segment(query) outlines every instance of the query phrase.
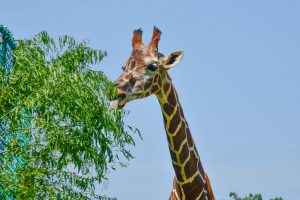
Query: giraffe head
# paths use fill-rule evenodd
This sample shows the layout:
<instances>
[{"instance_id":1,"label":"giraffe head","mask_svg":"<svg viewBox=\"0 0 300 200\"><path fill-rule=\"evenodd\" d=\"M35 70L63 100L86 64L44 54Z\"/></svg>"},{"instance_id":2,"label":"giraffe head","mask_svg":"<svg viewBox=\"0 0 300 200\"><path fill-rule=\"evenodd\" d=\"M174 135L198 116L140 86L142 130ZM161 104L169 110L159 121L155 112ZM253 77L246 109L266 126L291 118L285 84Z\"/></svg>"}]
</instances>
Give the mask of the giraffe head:
<instances>
[{"instance_id":1,"label":"giraffe head","mask_svg":"<svg viewBox=\"0 0 300 200\"><path fill-rule=\"evenodd\" d=\"M157 94L162 89L164 81L171 81L166 71L179 63L183 56L183 51L177 51L173 52L168 56L166 57L158 51L158 43L160 39L161 32L158 28L154 27L152 38L148 45L144 45L142 41L142 30L138 29L133 31L132 45L133 49L129 58L125 63L122 68L123 71L119 77L115 82L117 88L118 94L118 98L115 102L116 107L121 108L128 102L136 99L140 99L148 96L152 94Z\"/></svg>"}]
</instances>

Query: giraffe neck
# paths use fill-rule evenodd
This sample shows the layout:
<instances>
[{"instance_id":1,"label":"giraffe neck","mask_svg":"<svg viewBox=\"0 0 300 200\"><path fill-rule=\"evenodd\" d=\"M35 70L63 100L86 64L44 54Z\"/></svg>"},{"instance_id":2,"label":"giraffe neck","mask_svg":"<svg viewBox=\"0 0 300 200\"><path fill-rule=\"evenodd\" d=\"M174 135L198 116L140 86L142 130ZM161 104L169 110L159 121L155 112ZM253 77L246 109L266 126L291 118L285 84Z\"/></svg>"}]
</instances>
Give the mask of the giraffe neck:
<instances>
[{"instance_id":1,"label":"giraffe neck","mask_svg":"<svg viewBox=\"0 0 300 200\"><path fill-rule=\"evenodd\" d=\"M207 199L207 189L205 175L200 159L187 122L184 116L182 108L179 102L177 93L175 89L170 80L163 82L162 89L157 93L157 97L159 101L162 110L165 128L167 136L169 149L170 151L173 167L175 171L177 184L180 189L178 192L181 200L182 199L190 200L195 199Z\"/></svg>"}]
</instances>

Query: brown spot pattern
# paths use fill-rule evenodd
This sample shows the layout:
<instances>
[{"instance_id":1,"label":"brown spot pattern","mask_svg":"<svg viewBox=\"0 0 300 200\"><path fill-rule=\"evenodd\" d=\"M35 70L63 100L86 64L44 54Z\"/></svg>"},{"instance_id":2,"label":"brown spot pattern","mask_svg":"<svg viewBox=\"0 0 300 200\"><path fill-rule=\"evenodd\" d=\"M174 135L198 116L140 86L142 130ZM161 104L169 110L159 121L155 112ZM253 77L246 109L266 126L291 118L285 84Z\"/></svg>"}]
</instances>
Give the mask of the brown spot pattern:
<instances>
[{"instance_id":1,"label":"brown spot pattern","mask_svg":"<svg viewBox=\"0 0 300 200\"><path fill-rule=\"evenodd\" d=\"M169 83L165 83L164 82L163 87L164 92L167 92L171 86Z\"/></svg>"},{"instance_id":2,"label":"brown spot pattern","mask_svg":"<svg viewBox=\"0 0 300 200\"><path fill-rule=\"evenodd\" d=\"M186 174L187 178L189 178L195 174L198 170L197 163L197 158L193 152L190 152L190 158L186 165L185 164L184 170Z\"/></svg>"},{"instance_id":3,"label":"brown spot pattern","mask_svg":"<svg viewBox=\"0 0 300 200\"><path fill-rule=\"evenodd\" d=\"M175 114L171 120L169 129L169 133L173 134L175 131L178 125L180 124L181 118L180 114L179 109L177 109Z\"/></svg>"},{"instance_id":4,"label":"brown spot pattern","mask_svg":"<svg viewBox=\"0 0 300 200\"><path fill-rule=\"evenodd\" d=\"M171 106L171 105L167 103L163 105L163 109L168 116L170 116L172 113L174 109L175 108Z\"/></svg>"},{"instance_id":5,"label":"brown spot pattern","mask_svg":"<svg viewBox=\"0 0 300 200\"><path fill-rule=\"evenodd\" d=\"M180 145L184 140L186 137L186 135L184 133L185 128L185 124L183 122L180 128L180 129L176 135L172 137L174 142L174 150L177 151L179 150Z\"/></svg>"},{"instance_id":6,"label":"brown spot pattern","mask_svg":"<svg viewBox=\"0 0 300 200\"><path fill-rule=\"evenodd\" d=\"M170 148L170 151L171 159L176 162L177 160L176 155Z\"/></svg>"},{"instance_id":7,"label":"brown spot pattern","mask_svg":"<svg viewBox=\"0 0 300 200\"><path fill-rule=\"evenodd\" d=\"M168 97L168 103L175 107L177 103L177 101L174 87L171 87L171 91Z\"/></svg>"},{"instance_id":8,"label":"brown spot pattern","mask_svg":"<svg viewBox=\"0 0 300 200\"><path fill-rule=\"evenodd\" d=\"M186 135L188 142L189 147L193 147L194 143L193 139L190 132L190 129L186 127L186 131L185 129Z\"/></svg>"},{"instance_id":9,"label":"brown spot pattern","mask_svg":"<svg viewBox=\"0 0 300 200\"><path fill-rule=\"evenodd\" d=\"M145 84L144 89L145 90L149 89L152 84L152 80L148 80Z\"/></svg>"},{"instance_id":10,"label":"brown spot pattern","mask_svg":"<svg viewBox=\"0 0 300 200\"><path fill-rule=\"evenodd\" d=\"M189 149L187 143L185 143L182 147L182 148L181 152L179 156L180 158L180 162L183 163L188 157L189 153Z\"/></svg>"},{"instance_id":11,"label":"brown spot pattern","mask_svg":"<svg viewBox=\"0 0 300 200\"><path fill-rule=\"evenodd\" d=\"M152 92L154 93L158 92L159 88L156 84L152 86Z\"/></svg>"}]
</instances>

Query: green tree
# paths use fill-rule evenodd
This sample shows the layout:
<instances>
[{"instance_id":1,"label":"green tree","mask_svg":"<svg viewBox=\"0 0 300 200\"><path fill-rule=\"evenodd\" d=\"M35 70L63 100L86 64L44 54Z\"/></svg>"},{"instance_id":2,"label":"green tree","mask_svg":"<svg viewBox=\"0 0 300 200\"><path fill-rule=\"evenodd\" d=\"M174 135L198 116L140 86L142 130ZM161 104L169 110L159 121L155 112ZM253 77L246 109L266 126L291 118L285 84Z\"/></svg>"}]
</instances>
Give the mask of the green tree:
<instances>
[{"instance_id":1,"label":"green tree","mask_svg":"<svg viewBox=\"0 0 300 200\"><path fill-rule=\"evenodd\" d=\"M251 193L247 196L243 197L239 197L237 193L232 192L228 195L234 200L263 200L263 198L261 194L253 194ZM277 197L270 199L271 200L283 200L283 198L281 197Z\"/></svg>"},{"instance_id":2,"label":"green tree","mask_svg":"<svg viewBox=\"0 0 300 200\"><path fill-rule=\"evenodd\" d=\"M14 52L15 60L13 70L8 74L4 72L4 67L0 65L0 123L7 123L7 131L10 135L9 141L0 135L0 141L6 142L6 148L0 152L1 161L0 170L0 189L10 194L17 199L101 199L102 197L95 193L95 184L100 183L107 178L107 173L110 169L114 169L118 166L126 166L126 160L133 158L127 148L135 144L131 135L135 132L139 134L138 130L124 124L123 118L126 114L124 110L111 110L108 106L109 99L115 98L115 89L113 83L100 71L94 71L89 68L97 64L106 56L105 52L90 48L86 41L78 43L70 36L61 36L57 42L45 32L41 32L32 39L19 41L18 46ZM22 156L24 160L23 166L11 172L9 165L13 165L15 155ZM29 141L25 143L14 133L20 130ZM24 126L24 121L30 121L30 125Z\"/></svg>"}]
</instances>

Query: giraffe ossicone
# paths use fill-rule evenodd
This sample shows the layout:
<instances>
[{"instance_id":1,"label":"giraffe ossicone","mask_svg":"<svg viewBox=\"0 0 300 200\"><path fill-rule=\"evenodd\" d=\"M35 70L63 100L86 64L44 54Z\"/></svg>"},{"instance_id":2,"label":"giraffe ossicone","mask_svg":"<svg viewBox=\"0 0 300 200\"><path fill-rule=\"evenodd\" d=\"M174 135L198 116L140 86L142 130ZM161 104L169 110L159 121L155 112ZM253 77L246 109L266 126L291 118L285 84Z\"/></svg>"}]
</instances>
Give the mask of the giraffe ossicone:
<instances>
[{"instance_id":1,"label":"giraffe ossicone","mask_svg":"<svg viewBox=\"0 0 300 200\"><path fill-rule=\"evenodd\" d=\"M132 43L133 48L129 58L122 67L123 71L115 83L118 93L118 98L110 103L110 107L115 109L124 107L127 103L136 99L141 99L153 94L157 96L162 112L172 163L175 173L175 177L173 183L173 188L169 200L202 200L206 199L211 200L215 200L208 177L204 170L187 122L184 116L183 110L180 104L176 90L168 73L168 70L178 64L183 57L184 51L175 51L171 53L166 57L158 51L158 43L161 36L161 32L158 28L154 27L151 41L148 45L144 45L142 41L142 30L138 29L133 32Z\"/></svg>"}]
</instances>

